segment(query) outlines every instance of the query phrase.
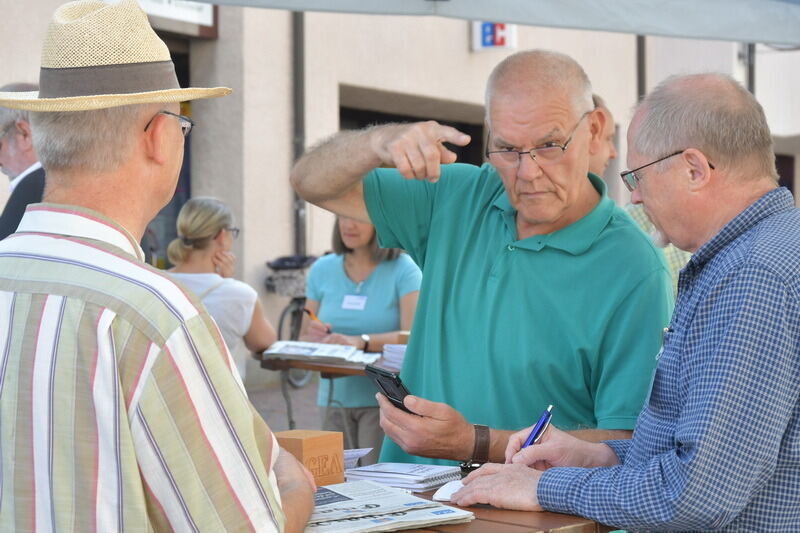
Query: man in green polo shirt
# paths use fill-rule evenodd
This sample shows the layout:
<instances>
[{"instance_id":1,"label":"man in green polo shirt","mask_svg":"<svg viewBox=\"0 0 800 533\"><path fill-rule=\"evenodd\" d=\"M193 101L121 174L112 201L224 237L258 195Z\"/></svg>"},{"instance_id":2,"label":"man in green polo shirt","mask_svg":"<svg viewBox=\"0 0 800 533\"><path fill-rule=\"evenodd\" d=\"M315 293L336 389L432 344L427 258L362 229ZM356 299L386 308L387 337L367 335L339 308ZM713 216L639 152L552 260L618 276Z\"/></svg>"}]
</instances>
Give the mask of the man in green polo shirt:
<instances>
[{"instance_id":1,"label":"man in green polo shirt","mask_svg":"<svg viewBox=\"0 0 800 533\"><path fill-rule=\"evenodd\" d=\"M673 302L668 273L662 255L607 196L603 181L587 172L589 156L603 141L604 115L593 109L591 84L580 66L568 56L548 51L527 51L510 56L495 68L487 85L488 163L480 167L454 163L455 157L441 142L466 145L470 137L436 122L378 126L355 132L342 132L301 159L292 172L292 183L302 198L339 214L374 223L381 245L405 248L423 270L423 284L401 378L415 395L405 402L419 417L394 408L381 398L382 426L392 440L385 443L381 460L417 462L403 452L444 459L502 462L508 431L488 430L485 425L509 430L531 424L549 404L555 405L553 423L591 441L628 437L643 403Z\"/></svg>"}]
</instances>

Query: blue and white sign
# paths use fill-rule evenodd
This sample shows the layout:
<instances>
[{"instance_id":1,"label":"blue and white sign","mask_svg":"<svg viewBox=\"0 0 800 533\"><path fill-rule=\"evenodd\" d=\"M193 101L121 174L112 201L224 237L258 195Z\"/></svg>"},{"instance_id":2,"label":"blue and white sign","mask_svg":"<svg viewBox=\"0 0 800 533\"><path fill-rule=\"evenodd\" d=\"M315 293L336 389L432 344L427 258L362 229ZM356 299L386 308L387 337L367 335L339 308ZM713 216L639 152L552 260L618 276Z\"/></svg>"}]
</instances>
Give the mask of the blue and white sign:
<instances>
[{"instance_id":1,"label":"blue and white sign","mask_svg":"<svg viewBox=\"0 0 800 533\"><path fill-rule=\"evenodd\" d=\"M512 49L517 47L517 26L513 24L500 23L483 21L472 21L472 51L488 50L502 48L508 48Z\"/></svg>"}]
</instances>

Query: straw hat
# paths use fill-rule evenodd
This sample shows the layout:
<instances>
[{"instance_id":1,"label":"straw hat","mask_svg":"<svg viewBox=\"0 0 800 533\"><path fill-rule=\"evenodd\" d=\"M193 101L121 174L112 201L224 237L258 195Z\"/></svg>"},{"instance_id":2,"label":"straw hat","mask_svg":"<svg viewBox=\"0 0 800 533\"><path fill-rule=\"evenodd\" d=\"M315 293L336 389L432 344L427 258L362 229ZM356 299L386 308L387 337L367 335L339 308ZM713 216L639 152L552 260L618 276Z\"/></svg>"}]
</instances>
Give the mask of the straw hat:
<instances>
[{"instance_id":1,"label":"straw hat","mask_svg":"<svg viewBox=\"0 0 800 533\"><path fill-rule=\"evenodd\" d=\"M208 88L180 88L167 47L151 28L146 15L135 0L123 0L113 5L99 0L79 0L62 5L56 10L50 23L43 47L38 92L0 92L0 106L41 112L56 111L85 111L134 104L183 101L228 95L232 90L226 87Z\"/></svg>"}]
</instances>

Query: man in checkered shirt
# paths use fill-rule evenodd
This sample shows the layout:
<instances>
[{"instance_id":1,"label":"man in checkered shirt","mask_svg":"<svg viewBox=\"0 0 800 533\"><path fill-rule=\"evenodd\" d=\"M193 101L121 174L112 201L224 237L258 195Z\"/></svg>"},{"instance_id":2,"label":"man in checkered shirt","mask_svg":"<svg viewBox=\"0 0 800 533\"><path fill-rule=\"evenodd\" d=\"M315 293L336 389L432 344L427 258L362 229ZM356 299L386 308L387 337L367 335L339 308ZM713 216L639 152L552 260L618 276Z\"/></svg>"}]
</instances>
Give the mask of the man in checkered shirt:
<instances>
[{"instance_id":1,"label":"man in checkered shirt","mask_svg":"<svg viewBox=\"0 0 800 533\"><path fill-rule=\"evenodd\" d=\"M662 83L639 105L628 131L628 164L636 170L621 173L635 203L641 203L656 227L677 246L695 254L680 275L678 300L670 326L666 331L651 389L630 441L582 442L552 427L539 444L519 450L530 428L512 436L506 454L508 465L486 465L465 479L465 487L452 498L459 504L490 503L499 507L572 513L631 530L682 531L800 531L800 236L800 213L789 190L778 186L771 135L762 109L753 96L727 75L703 74L671 78Z\"/></svg>"}]
</instances>

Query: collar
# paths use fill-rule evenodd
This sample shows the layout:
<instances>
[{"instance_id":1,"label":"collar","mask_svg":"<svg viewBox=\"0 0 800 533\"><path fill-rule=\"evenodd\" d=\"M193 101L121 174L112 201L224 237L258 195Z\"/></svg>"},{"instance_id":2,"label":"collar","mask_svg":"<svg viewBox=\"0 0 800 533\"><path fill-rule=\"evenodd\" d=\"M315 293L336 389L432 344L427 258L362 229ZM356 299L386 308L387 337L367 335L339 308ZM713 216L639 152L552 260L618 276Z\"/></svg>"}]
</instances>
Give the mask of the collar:
<instances>
[{"instance_id":1,"label":"collar","mask_svg":"<svg viewBox=\"0 0 800 533\"><path fill-rule=\"evenodd\" d=\"M517 247L534 251L538 251L546 246L562 250L574 255L580 255L590 248L611 219L615 205L613 201L607 196L607 188L602 179L590 172L587 177L600 195L600 199L597 205L585 216L573 223L552 233L532 236L514 243ZM516 236L516 221L517 211L511 204L504 188L492 204L501 211L505 222L512 235Z\"/></svg>"},{"instance_id":2,"label":"collar","mask_svg":"<svg viewBox=\"0 0 800 533\"><path fill-rule=\"evenodd\" d=\"M45 203L29 205L20 222L17 233L29 232L34 233L76 237L104 242L116 247L144 262L144 254L140 246L126 229L109 218L92 210L76 206Z\"/></svg>"},{"instance_id":3,"label":"collar","mask_svg":"<svg viewBox=\"0 0 800 533\"><path fill-rule=\"evenodd\" d=\"M26 169L15 178L9 182L9 192L13 192L14 190L21 181L30 174L35 171L42 168L41 162L37 161Z\"/></svg>"},{"instance_id":4,"label":"collar","mask_svg":"<svg viewBox=\"0 0 800 533\"><path fill-rule=\"evenodd\" d=\"M766 193L729 222L710 240L700 247L690 260L690 264L696 267L700 267L711 259L733 241L751 229L763 220L771 216L794 209L795 203L791 192L786 187L779 187Z\"/></svg>"}]
</instances>

